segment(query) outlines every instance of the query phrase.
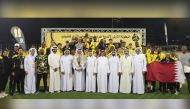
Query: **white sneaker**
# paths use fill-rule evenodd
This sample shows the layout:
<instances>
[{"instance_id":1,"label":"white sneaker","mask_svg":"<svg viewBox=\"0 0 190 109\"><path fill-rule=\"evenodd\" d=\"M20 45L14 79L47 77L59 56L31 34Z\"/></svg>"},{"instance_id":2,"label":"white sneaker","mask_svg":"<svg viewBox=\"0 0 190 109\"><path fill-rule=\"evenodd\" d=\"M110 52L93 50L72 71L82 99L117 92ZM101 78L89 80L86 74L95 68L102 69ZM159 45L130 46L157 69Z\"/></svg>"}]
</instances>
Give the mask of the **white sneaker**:
<instances>
[{"instance_id":1,"label":"white sneaker","mask_svg":"<svg viewBox=\"0 0 190 109\"><path fill-rule=\"evenodd\" d=\"M6 96L5 97L9 95L5 93L6 92L1 93L4 95L2 96Z\"/></svg>"},{"instance_id":2,"label":"white sneaker","mask_svg":"<svg viewBox=\"0 0 190 109\"><path fill-rule=\"evenodd\" d=\"M175 95L179 95L179 92L177 91L176 90Z\"/></svg>"},{"instance_id":3,"label":"white sneaker","mask_svg":"<svg viewBox=\"0 0 190 109\"><path fill-rule=\"evenodd\" d=\"M153 86L152 87L151 85L150 90L153 90Z\"/></svg>"},{"instance_id":4,"label":"white sneaker","mask_svg":"<svg viewBox=\"0 0 190 109\"><path fill-rule=\"evenodd\" d=\"M0 95L0 99L4 98L5 96L4 97L1 93Z\"/></svg>"}]
</instances>

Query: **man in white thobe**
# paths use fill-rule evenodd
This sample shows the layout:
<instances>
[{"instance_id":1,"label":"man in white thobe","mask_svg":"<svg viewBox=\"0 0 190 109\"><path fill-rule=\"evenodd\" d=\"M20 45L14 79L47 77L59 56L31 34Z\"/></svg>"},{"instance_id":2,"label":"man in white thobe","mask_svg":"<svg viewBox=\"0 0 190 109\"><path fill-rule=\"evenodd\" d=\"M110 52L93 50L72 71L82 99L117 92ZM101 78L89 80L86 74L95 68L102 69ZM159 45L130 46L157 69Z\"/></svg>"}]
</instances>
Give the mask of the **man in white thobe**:
<instances>
[{"instance_id":1,"label":"man in white thobe","mask_svg":"<svg viewBox=\"0 0 190 109\"><path fill-rule=\"evenodd\" d=\"M109 81L109 87L108 85L109 89L108 87L109 90L107 90L111 93L118 93L119 87L119 76L121 71L120 67L120 63L119 58L117 55L115 50L113 50L111 54L111 57L109 59L109 66L110 70Z\"/></svg>"},{"instance_id":2,"label":"man in white thobe","mask_svg":"<svg viewBox=\"0 0 190 109\"><path fill-rule=\"evenodd\" d=\"M29 53L24 60L24 64L25 76L24 88L25 94L34 94L36 91L36 85L35 70L35 57L36 55L35 48L31 48L29 51Z\"/></svg>"},{"instance_id":3,"label":"man in white thobe","mask_svg":"<svg viewBox=\"0 0 190 109\"><path fill-rule=\"evenodd\" d=\"M74 56L70 55L70 49L69 51L68 49L64 51L64 55L62 56L60 60L61 72L61 91L71 91L73 87L73 82L72 67L73 57Z\"/></svg>"},{"instance_id":4,"label":"man in white thobe","mask_svg":"<svg viewBox=\"0 0 190 109\"><path fill-rule=\"evenodd\" d=\"M134 67L133 82L133 93L142 94L144 94L145 90L144 86L145 88L144 79L144 75L147 70L147 63L146 58L144 54L142 54L141 50L142 49L138 47L138 48L135 49L134 58Z\"/></svg>"},{"instance_id":5,"label":"man in white thobe","mask_svg":"<svg viewBox=\"0 0 190 109\"><path fill-rule=\"evenodd\" d=\"M97 59L94 55L93 57L93 53L92 50L89 50L88 53L88 55L86 63L86 92L96 92L96 81L97 67Z\"/></svg>"},{"instance_id":6,"label":"man in white thobe","mask_svg":"<svg viewBox=\"0 0 190 109\"><path fill-rule=\"evenodd\" d=\"M76 53L74 57L73 63L74 75L74 89L77 91L84 91L85 89L85 71L84 73L85 67L85 58L81 49L77 49L76 52Z\"/></svg>"},{"instance_id":7,"label":"man in white thobe","mask_svg":"<svg viewBox=\"0 0 190 109\"><path fill-rule=\"evenodd\" d=\"M108 82L108 75L110 74L109 63L108 59L105 55L105 51L103 50L101 50L101 55L102 56L98 57L97 62L97 78L98 88L98 92L102 93L106 93L108 88L107 86Z\"/></svg>"},{"instance_id":8,"label":"man in white thobe","mask_svg":"<svg viewBox=\"0 0 190 109\"><path fill-rule=\"evenodd\" d=\"M49 87L49 91L50 93L54 93L54 91L58 92L59 94L60 90L60 57L57 53L57 47L55 46L53 46L51 50L53 51L49 54L48 58L48 62L50 70L50 76L49 83L50 81Z\"/></svg>"},{"instance_id":9,"label":"man in white thobe","mask_svg":"<svg viewBox=\"0 0 190 109\"><path fill-rule=\"evenodd\" d=\"M130 56L129 53L129 49L125 49L124 52L125 53L121 56L120 61L121 71L120 86L120 92L123 93L131 93L131 90L132 86L131 88L132 79L132 75L134 71L133 58L133 56Z\"/></svg>"}]
</instances>

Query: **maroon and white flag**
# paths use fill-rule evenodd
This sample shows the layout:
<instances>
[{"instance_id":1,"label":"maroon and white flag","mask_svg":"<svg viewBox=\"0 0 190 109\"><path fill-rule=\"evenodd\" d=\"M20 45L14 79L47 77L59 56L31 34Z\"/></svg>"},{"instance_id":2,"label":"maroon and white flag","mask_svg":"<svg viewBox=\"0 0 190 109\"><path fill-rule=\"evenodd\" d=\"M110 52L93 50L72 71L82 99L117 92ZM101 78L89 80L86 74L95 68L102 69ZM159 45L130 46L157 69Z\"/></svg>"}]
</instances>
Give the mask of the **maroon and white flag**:
<instances>
[{"instance_id":1,"label":"maroon and white flag","mask_svg":"<svg viewBox=\"0 0 190 109\"><path fill-rule=\"evenodd\" d=\"M175 82L184 83L184 78L185 80L184 76L183 69L182 65L180 61L175 62L166 63L160 62L154 62L150 64L149 63L147 74L147 80L150 81L168 82Z\"/></svg>"}]
</instances>

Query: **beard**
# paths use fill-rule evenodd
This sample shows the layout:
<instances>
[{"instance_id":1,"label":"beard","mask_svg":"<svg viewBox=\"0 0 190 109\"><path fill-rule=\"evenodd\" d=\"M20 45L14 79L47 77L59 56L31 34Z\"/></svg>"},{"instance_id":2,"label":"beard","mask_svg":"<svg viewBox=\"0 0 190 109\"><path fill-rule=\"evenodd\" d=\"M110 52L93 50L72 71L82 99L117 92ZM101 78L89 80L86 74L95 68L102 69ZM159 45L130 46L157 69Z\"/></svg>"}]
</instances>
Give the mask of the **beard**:
<instances>
[{"instance_id":1,"label":"beard","mask_svg":"<svg viewBox=\"0 0 190 109\"><path fill-rule=\"evenodd\" d=\"M39 53L42 55L44 55L44 52Z\"/></svg>"}]
</instances>

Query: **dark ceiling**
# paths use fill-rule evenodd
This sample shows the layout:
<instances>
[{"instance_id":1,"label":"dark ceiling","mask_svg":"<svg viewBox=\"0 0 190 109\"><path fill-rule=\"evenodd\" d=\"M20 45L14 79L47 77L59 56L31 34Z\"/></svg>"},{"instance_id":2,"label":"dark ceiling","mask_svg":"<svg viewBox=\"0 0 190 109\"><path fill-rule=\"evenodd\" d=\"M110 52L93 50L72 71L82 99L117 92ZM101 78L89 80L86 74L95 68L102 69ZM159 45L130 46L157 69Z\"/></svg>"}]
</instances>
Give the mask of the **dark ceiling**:
<instances>
[{"instance_id":1,"label":"dark ceiling","mask_svg":"<svg viewBox=\"0 0 190 109\"><path fill-rule=\"evenodd\" d=\"M186 37L190 35L190 19L172 18L165 19L159 18L25 18L1 18L0 21L0 43L3 44L9 44L13 43L12 38L12 34L11 36L10 30L12 26L19 26L22 30L24 34L26 41L27 44L40 44L41 34L41 28L46 28L44 27L51 28L113 28L146 28L147 32L147 42L157 45L165 45L164 24L165 23L167 24L168 30L168 34L169 44L172 45L190 45L190 37Z\"/></svg>"}]
</instances>

